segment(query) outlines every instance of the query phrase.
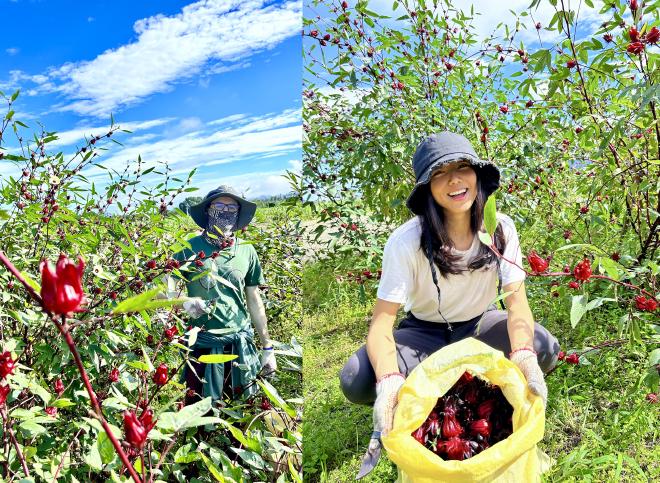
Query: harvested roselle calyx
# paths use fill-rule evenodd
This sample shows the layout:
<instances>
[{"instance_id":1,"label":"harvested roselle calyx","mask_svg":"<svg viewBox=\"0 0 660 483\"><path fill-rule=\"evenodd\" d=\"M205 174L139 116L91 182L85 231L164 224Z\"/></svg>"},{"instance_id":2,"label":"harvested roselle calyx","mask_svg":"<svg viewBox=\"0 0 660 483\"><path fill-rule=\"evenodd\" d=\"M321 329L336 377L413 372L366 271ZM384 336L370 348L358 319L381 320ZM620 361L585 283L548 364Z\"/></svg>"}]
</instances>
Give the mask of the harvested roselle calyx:
<instances>
[{"instance_id":1,"label":"harvested roselle calyx","mask_svg":"<svg viewBox=\"0 0 660 483\"><path fill-rule=\"evenodd\" d=\"M459 388L464 386L473 381L474 377L473 375L466 371L466 373L465 371L461 377L460 377L455 386Z\"/></svg>"},{"instance_id":2,"label":"harvested roselle calyx","mask_svg":"<svg viewBox=\"0 0 660 483\"><path fill-rule=\"evenodd\" d=\"M412 433L412 435L415 439L416 440L422 444L425 444L427 440L427 432L424 426L424 424L417 429L417 430Z\"/></svg>"},{"instance_id":3,"label":"harvested roselle calyx","mask_svg":"<svg viewBox=\"0 0 660 483\"><path fill-rule=\"evenodd\" d=\"M426 425L426 430L429 435L436 436L440 435L440 429L441 431L439 416L435 411L432 411L427 420Z\"/></svg>"},{"instance_id":4,"label":"harvested roselle calyx","mask_svg":"<svg viewBox=\"0 0 660 483\"><path fill-rule=\"evenodd\" d=\"M473 456L473 449L469 441L462 439L458 437L452 437L447 440L445 447L448 460L463 460L469 458Z\"/></svg>"},{"instance_id":5,"label":"harvested roselle calyx","mask_svg":"<svg viewBox=\"0 0 660 483\"><path fill-rule=\"evenodd\" d=\"M455 437L460 436L463 432L463 428L457 420L455 414L452 414L446 411L445 414L442 426L442 437L446 439Z\"/></svg>"},{"instance_id":6,"label":"harvested roselle calyx","mask_svg":"<svg viewBox=\"0 0 660 483\"><path fill-rule=\"evenodd\" d=\"M467 404L472 405L476 405L479 400L479 393L477 385L470 384L464 392L463 399Z\"/></svg>"},{"instance_id":7,"label":"harvested roselle calyx","mask_svg":"<svg viewBox=\"0 0 660 483\"><path fill-rule=\"evenodd\" d=\"M488 419L495 408L495 399L490 399L480 403L477 408L477 413L478 417L484 419Z\"/></svg>"},{"instance_id":8,"label":"harvested roselle calyx","mask_svg":"<svg viewBox=\"0 0 660 483\"><path fill-rule=\"evenodd\" d=\"M490 435L491 429L491 425L487 419L480 419L473 421L470 425L470 433L474 435L480 435L486 438Z\"/></svg>"}]
</instances>

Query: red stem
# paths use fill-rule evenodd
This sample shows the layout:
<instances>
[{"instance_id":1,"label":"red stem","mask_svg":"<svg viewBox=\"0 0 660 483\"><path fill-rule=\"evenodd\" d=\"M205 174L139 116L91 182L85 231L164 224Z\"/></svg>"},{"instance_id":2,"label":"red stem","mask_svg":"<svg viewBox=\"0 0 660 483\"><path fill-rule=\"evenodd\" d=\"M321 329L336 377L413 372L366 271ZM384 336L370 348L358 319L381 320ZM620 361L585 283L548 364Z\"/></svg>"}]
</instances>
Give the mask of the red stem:
<instances>
[{"instance_id":1,"label":"red stem","mask_svg":"<svg viewBox=\"0 0 660 483\"><path fill-rule=\"evenodd\" d=\"M9 426L9 419L4 408L0 409L0 413L6 425L7 432L9 433L11 441L15 448L19 459L21 463L23 470L28 478L30 478L29 468L28 467L25 459L20 449L18 442L15 437L13 430Z\"/></svg>"}]
</instances>

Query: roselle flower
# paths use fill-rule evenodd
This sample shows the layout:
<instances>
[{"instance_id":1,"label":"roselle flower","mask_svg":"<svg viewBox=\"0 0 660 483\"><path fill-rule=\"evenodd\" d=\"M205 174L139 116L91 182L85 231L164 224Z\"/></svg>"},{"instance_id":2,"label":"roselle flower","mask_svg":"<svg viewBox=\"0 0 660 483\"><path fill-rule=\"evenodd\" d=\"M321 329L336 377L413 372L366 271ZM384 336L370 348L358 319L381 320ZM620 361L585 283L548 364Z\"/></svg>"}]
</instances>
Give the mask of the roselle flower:
<instances>
[{"instance_id":1,"label":"roselle flower","mask_svg":"<svg viewBox=\"0 0 660 483\"><path fill-rule=\"evenodd\" d=\"M110 372L108 376L108 379L110 383L118 382L120 377L120 373L118 369L119 368L113 368Z\"/></svg>"},{"instance_id":2,"label":"roselle flower","mask_svg":"<svg viewBox=\"0 0 660 483\"><path fill-rule=\"evenodd\" d=\"M456 437L448 439L445 443L444 448L447 455L448 459L453 460L463 460L468 458L472 456L472 449L470 443L466 440Z\"/></svg>"},{"instance_id":3,"label":"roselle flower","mask_svg":"<svg viewBox=\"0 0 660 483\"><path fill-rule=\"evenodd\" d=\"M422 444L425 444L427 439L427 432L425 431L424 424L417 429L417 430L412 433L413 438Z\"/></svg>"},{"instance_id":4,"label":"roselle flower","mask_svg":"<svg viewBox=\"0 0 660 483\"><path fill-rule=\"evenodd\" d=\"M6 400L11 390L9 385L0 385L0 407L4 406L6 404Z\"/></svg>"},{"instance_id":5,"label":"roselle flower","mask_svg":"<svg viewBox=\"0 0 660 483\"><path fill-rule=\"evenodd\" d=\"M46 407L45 410L46 414L52 417L56 417L57 415L57 408L55 407Z\"/></svg>"},{"instance_id":6,"label":"roselle flower","mask_svg":"<svg viewBox=\"0 0 660 483\"><path fill-rule=\"evenodd\" d=\"M629 37L631 42L638 42L639 40L639 33L636 28L636 27L632 26L628 31Z\"/></svg>"},{"instance_id":7,"label":"roselle flower","mask_svg":"<svg viewBox=\"0 0 660 483\"><path fill-rule=\"evenodd\" d=\"M632 42L627 46L626 50L630 53L636 55L640 55L645 49L645 45L641 42Z\"/></svg>"},{"instance_id":8,"label":"roselle flower","mask_svg":"<svg viewBox=\"0 0 660 483\"><path fill-rule=\"evenodd\" d=\"M143 424L132 410L127 410L123 413L124 425L124 436L127 443L136 450L141 450L146 442L148 432Z\"/></svg>"},{"instance_id":9,"label":"roselle flower","mask_svg":"<svg viewBox=\"0 0 660 483\"><path fill-rule=\"evenodd\" d=\"M572 353L565 357L565 361L570 364L579 364L579 355L576 353Z\"/></svg>"},{"instance_id":10,"label":"roselle flower","mask_svg":"<svg viewBox=\"0 0 660 483\"><path fill-rule=\"evenodd\" d=\"M492 399L481 402L477 408L477 414L480 419L488 419L493 411L495 407L495 401L496 400Z\"/></svg>"},{"instance_id":11,"label":"roselle flower","mask_svg":"<svg viewBox=\"0 0 660 483\"><path fill-rule=\"evenodd\" d=\"M166 384L168 379L168 368L166 364L160 364L157 369L153 377L153 381L159 386L162 386Z\"/></svg>"},{"instance_id":12,"label":"roselle flower","mask_svg":"<svg viewBox=\"0 0 660 483\"><path fill-rule=\"evenodd\" d=\"M463 432L463 428L457 420L455 415L446 413L443 420L442 429L442 438L450 438L460 436Z\"/></svg>"},{"instance_id":13,"label":"roselle flower","mask_svg":"<svg viewBox=\"0 0 660 483\"><path fill-rule=\"evenodd\" d=\"M65 389L63 382L59 377L55 382L54 381L53 388L54 392L59 396L57 397L61 396Z\"/></svg>"},{"instance_id":14,"label":"roselle flower","mask_svg":"<svg viewBox=\"0 0 660 483\"><path fill-rule=\"evenodd\" d=\"M547 270L549 266L549 262L538 255L535 251L531 251L529 255L527 256L527 260L530 266L535 273L541 273Z\"/></svg>"},{"instance_id":15,"label":"roselle flower","mask_svg":"<svg viewBox=\"0 0 660 483\"><path fill-rule=\"evenodd\" d=\"M0 354L0 379L5 379L8 375L12 374L15 367L15 361L13 360L9 351L5 351L4 353Z\"/></svg>"},{"instance_id":16,"label":"roselle flower","mask_svg":"<svg viewBox=\"0 0 660 483\"><path fill-rule=\"evenodd\" d=\"M171 341L172 340L173 340L175 336L179 335L178 329L176 325L174 325L164 330L164 337Z\"/></svg>"},{"instance_id":17,"label":"roselle flower","mask_svg":"<svg viewBox=\"0 0 660 483\"><path fill-rule=\"evenodd\" d=\"M653 28L649 30L646 34L644 39L646 43L651 44L656 44L660 39L660 29L657 28L659 27L653 27Z\"/></svg>"},{"instance_id":18,"label":"roselle flower","mask_svg":"<svg viewBox=\"0 0 660 483\"><path fill-rule=\"evenodd\" d=\"M42 278L41 294L43 302L44 308L50 312L56 314L68 314L83 311L80 307L85 301L81 281L85 264L81 256L78 257L78 265L76 265L63 254L61 254L54 271L47 260L42 260L39 266Z\"/></svg>"},{"instance_id":19,"label":"roselle flower","mask_svg":"<svg viewBox=\"0 0 660 483\"><path fill-rule=\"evenodd\" d=\"M579 281L587 281L592 276L592 272L589 259L585 258L577 264L573 271L575 279Z\"/></svg>"},{"instance_id":20,"label":"roselle flower","mask_svg":"<svg viewBox=\"0 0 660 483\"><path fill-rule=\"evenodd\" d=\"M483 418L472 422L470 425L470 432L475 435L477 434L482 436L486 438L490 435L491 430L491 426L488 420Z\"/></svg>"}]
</instances>

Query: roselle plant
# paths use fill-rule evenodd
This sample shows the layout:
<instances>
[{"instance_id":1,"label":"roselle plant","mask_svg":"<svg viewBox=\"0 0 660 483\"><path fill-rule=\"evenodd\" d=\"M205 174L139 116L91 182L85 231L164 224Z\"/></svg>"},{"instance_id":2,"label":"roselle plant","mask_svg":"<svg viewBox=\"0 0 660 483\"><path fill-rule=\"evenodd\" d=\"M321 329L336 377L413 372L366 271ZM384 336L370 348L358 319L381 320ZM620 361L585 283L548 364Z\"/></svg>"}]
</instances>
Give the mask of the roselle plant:
<instances>
[{"instance_id":1,"label":"roselle plant","mask_svg":"<svg viewBox=\"0 0 660 483\"><path fill-rule=\"evenodd\" d=\"M0 478L52 481L59 479L144 481L171 480L185 474L199 474L209 482L213 474L231 481L262 480L283 474L298 475L300 463L299 401L293 403L301 386L296 372L286 373L274 385L260 380L253 381L272 404L270 411L262 411L254 401L226 399L213 405L209 397L184 407L186 387L180 380L182 369L192 360L190 352L196 333L180 310L181 299L158 300L153 297L163 289L158 282L166 272L181 276L181 263L171 258L197 229L190 219L174 207L174 198L189 191L193 173L176 179L167 163L150 163L138 157L103 182L89 183L88 173L101 169L100 154L126 133L113 123L107 131L85 138L73 154L49 153L49 144L57 139L57 134L41 130L32 136L12 112L18 93L6 99L8 113L0 122L0 162L9 164L17 174L0 176L0 222L4 231L0 243L0 318L0 412L1 418ZM282 294L291 291L288 274L267 262L284 256L275 249L261 260L264 270L281 283ZM278 345L284 367L296 368L302 351L294 343ZM295 298L279 300L282 318L299 310ZM269 226L258 231L269 237L276 228ZM277 315L269 313L270 322L277 333ZM278 337L290 339L290 333L280 329ZM214 356L213 363L223 363L226 356ZM291 252L285 266L296 265ZM275 415L282 424L268 426Z\"/></svg>"}]
</instances>

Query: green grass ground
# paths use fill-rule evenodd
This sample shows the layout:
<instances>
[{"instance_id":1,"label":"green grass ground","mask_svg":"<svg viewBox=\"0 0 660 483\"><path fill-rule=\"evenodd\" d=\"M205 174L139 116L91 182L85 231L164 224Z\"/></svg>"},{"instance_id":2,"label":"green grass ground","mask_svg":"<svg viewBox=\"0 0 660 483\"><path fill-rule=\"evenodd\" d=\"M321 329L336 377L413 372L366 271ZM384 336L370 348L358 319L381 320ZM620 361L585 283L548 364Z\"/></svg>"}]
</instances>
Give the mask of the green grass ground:
<instances>
[{"instance_id":1,"label":"green grass ground","mask_svg":"<svg viewBox=\"0 0 660 483\"><path fill-rule=\"evenodd\" d=\"M592 353L589 358L590 365L560 367L547 377L549 392L545 436L539 447L556 461L544 478L547 482L635 482L660 481L660 405L647 403L644 396L648 391L641 384L648 355L643 347L627 345ZM346 359L365 342L374 295L360 296L359 286L336 282L334 275L318 263L305 267L303 278L304 308L304 386L305 408L303 431L304 435L304 468L306 481L342 482L355 480L371 431L371 408L352 404L345 400L339 387L338 374ZM542 287L528 288L530 304L537 320L557 336L564 349L577 349L617 337L616 324L622 313L607 307L588 313L575 330L571 328L568 319L569 297L551 298ZM396 480L396 467L386 458L381 458L380 464L363 482L383 482Z\"/></svg>"}]
</instances>

